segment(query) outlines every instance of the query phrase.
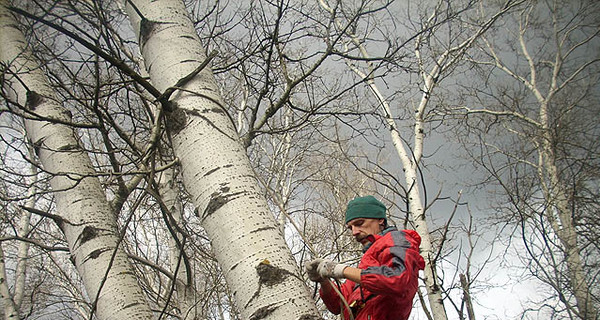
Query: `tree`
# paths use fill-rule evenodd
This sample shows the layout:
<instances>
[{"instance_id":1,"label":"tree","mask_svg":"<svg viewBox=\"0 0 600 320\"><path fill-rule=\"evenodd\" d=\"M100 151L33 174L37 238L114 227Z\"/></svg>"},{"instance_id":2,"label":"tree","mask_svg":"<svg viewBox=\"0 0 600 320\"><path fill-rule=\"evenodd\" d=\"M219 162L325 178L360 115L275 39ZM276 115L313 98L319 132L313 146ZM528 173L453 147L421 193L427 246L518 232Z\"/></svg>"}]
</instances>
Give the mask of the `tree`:
<instances>
[{"instance_id":1,"label":"tree","mask_svg":"<svg viewBox=\"0 0 600 320\"><path fill-rule=\"evenodd\" d=\"M62 107L73 116L58 122L76 133L82 154L90 158L90 172L76 177L97 179L103 189L97 196L107 198L121 246L127 254L150 310L159 318L242 318L318 316L296 267L311 254L354 261L360 254L341 224L344 207L353 196L366 193L379 194L389 208L394 222L419 230L425 240L423 254L429 258L424 280L430 302L420 299L430 319L445 319L451 303L462 317L479 272L470 262L479 226L455 221L463 208L460 193L443 212L436 209L448 196L441 190L432 197L429 183L438 153L428 154L432 135L455 114L444 114L444 108L455 95L452 81L457 71L470 75L476 70L464 65L466 57L474 56L473 45L522 1L494 2L494 11L486 12L482 2L420 2L418 6L399 1L246 1L239 3L160 1L94 2L96 1L29 1L10 9L22 16L30 47ZM79 280L66 261L64 236L49 224L47 229L34 228L27 238L38 258L53 262L52 279L65 279L56 297L70 318L88 318L96 311L94 295L80 291ZM56 173L43 167L37 175L36 208L25 204L24 191L30 184L11 186L25 173L10 160L3 176L10 188L6 198L12 211L4 236L9 278L16 260L17 222L20 207L32 209L35 224L56 216L54 193L43 184ZM2 133L2 144L16 158L35 164L23 151L23 139ZM0 116L39 121L39 114L24 113L23 105L6 103ZM597 208L589 181L578 195L578 213ZM466 235L468 246L450 245L454 231ZM41 308L45 296L31 290ZM585 237L595 237L590 226Z\"/></svg>"},{"instance_id":2,"label":"tree","mask_svg":"<svg viewBox=\"0 0 600 320\"><path fill-rule=\"evenodd\" d=\"M472 133L481 140L480 149L472 154L476 162L484 167L503 195L504 204L496 207L506 223L514 226L514 233L521 238L526 250L518 255L524 256L530 273L552 290L552 302L532 309L555 318L597 319L599 310L597 270L599 251L595 241L598 229L588 216L598 208L589 201L598 193L598 189L590 186L598 182L598 113L595 105L598 97L600 57L597 50L600 40L599 21L595 13L599 4L590 1L550 2L532 2L509 18L493 35L485 37L479 54L473 57L486 86L470 90L476 97L470 102L481 107L464 107L469 123L478 126ZM511 41L507 47L502 41Z\"/></svg>"},{"instance_id":3,"label":"tree","mask_svg":"<svg viewBox=\"0 0 600 320\"><path fill-rule=\"evenodd\" d=\"M195 206L195 210L210 238L217 258L229 285L233 290L243 318L252 319L273 319L290 318L295 319L316 317L316 311L305 287L297 276L297 267L259 189L247 156L241 144L234 126L220 97L218 87L207 65L208 61L182 1L130 1L127 6L128 14L138 36L140 47L150 78L162 96L157 98L166 114L166 124L172 143L172 147L181 164L184 184ZM165 45L179 50L164 50Z\"/></svg>"},{"instance_id":4,"label":"tree","mask_svg":"<svg viewBox=\"0 0 600 320\"><path fill-rule=\"evenodd\" d=\"M445 78L451 77L461 60L472 48L475 42L481 37L504 15L520 5L524 1L506 1L495 11L484 13L475 11L477 2L471 1L450 4L443 1L434 2L431 7L425 5L421 8L423 12L415 23L417 29L412 32L413 36L397 47L388 48L385 57L371 54L368 47L370 42L377 43L373 34L379 34L380 30L364 32L368 37L358 36L355 30L342 30L340 20L345 14L343 7L338 8L342 14L338 14L326 1L319 1L324 9L330 12L339 29L348 37L344 50L340 50L348 66L360 80L366 83L369 94L373 96L378 115L390 134L393 147L401 163L403 180L397 192L406 200L407 215L422 238L421 252L426 262L424 282L426 287L429 307L428 318L433 319L448 319L444 303L446 292L442 279L438 274L437 266L444 244L443 240L436 243L434 235L434 228L428 226L427 210L438 198L427 203L427 193L422 176L424 166L423 159L428 129L432 123L441 123L443 119L437 116L441 107L433 102L442 100L441 94L437 94L437 89ZM391 94L386 95L377 82L387 85L387 79L398 74L388 71L392 67L383 62L409 60L411 55L398 53L411 41L415 43L412 59L416 82L397 91L415 92L413 106L402 102ZM388 34L381 37L389 44L399 42ZM481 15L470 19L463 18L473 11ZM443 229L448 230L450 220ZM409 115L402 118L396 114Z\"/></svg>"},{"instance_id":5,"label":"tree","mask_svg":"<svg viewBox=\"0 0 600 320\"><path fill-rule=\"evenodd\" d=\"M68 241L73 260L86 287L87 292L94 299L94 307L101 319L120 318L146 319L152 317L151 311L133 273L127 256L120 246L119 232L114 215L105 197L89 158L82 148L72 128L66 125L71 122L71 115L57 101L54 91L47 83L44 75L34 57L29 50L26 42L13 16L7 8L8 2L3 0L0 4L0 41L3 45L0 54L3 65L3 86L8 101L18 109L26 119L25 124L27 134L42 165L46 171L54 174L49 183L55 193L57 210L61 215L49 214L59 226Z\"/></svg>"}]
</instances>

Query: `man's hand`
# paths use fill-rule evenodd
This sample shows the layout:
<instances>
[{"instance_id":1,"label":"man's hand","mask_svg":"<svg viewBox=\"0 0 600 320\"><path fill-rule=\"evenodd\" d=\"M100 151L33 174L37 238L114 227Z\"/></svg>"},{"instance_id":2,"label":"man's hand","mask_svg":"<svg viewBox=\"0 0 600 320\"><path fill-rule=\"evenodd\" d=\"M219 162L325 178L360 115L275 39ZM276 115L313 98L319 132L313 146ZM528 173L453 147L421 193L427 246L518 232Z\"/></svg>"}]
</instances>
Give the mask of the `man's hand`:
<instances>
[{"instance_id":1,"label":"man's hand","mask_svg":"<svg viewBox=\"0 0 600 320\"><path fill-rule=\"evenodd\" d=\"M317 258L306 263L305 265L305 269L311 281L320 282L328 278L344 278L343 271L347 266L342 264L338 264L329 260Z\"/></svg>"},{"instance_id":2,"label":"man's hand","mask_svg":"<svg viewBox=\"0 0 600 320\"><path fill-rule=\"evenodd\" d=\"M322 259L317 258L312 260L305 263L305 269L310 280L314 282L320 282L324 280L324 279L318 272L318 268L319 264L324 260Z\"/></svg>"}]
</instances>

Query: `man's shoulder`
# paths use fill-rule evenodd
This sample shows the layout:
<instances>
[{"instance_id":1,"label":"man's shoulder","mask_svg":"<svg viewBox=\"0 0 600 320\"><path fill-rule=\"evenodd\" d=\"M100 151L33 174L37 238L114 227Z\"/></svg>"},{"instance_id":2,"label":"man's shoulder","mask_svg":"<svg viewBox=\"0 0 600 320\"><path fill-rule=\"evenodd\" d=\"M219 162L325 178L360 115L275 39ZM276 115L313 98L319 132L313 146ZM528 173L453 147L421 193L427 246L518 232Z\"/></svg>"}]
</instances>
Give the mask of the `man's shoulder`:
<instances>
[{"instance_id":1,"label":"man's shoulder","mask_svg":"<svg viewBox=\"0 0 600 320\"><path fill-rule=\"evenodd\" d=\"M400 230L395 227L389 227L382 231L382 237L380 238L392 239L405 238L407 235L406 230Z\"/></svg>"},{"instance_id":2,"label":"man's shoulder","mask_svg":"<svg viewBox=\"0 0 600 320\"><path fill-rule=\"evenodd\" d=\"M378 241L378 245L380 249L390 247L416 248L418 249L421 241L420 237L416 231L407 229L403 230L399 230L395 228L382 234Z\"/></svg>"}]
</instances>

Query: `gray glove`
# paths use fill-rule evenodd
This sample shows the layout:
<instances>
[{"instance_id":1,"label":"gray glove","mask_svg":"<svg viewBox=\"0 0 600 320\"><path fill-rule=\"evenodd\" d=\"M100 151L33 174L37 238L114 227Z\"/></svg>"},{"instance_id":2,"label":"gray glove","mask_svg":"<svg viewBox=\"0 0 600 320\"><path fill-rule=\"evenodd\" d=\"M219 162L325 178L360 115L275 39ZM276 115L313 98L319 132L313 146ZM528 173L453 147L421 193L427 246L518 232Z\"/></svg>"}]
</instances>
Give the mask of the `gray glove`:
<instances>
[{"instance_id":1,"label":"gray glove","mask_svg":"<svg viewBox=\"0 0 600 320\"><path fill-rule=\"evenodd\" d=\"M306 263L305 266L305 270L306 270L310 280L315 282L324 280L327 278L343 278L343 271L347 266L342 264L338 264L329 260L317 258Z\"/></svg>"},{"instance_id":2,"label":"gray glove","mask_svg":"<svg viewBox=\"0 0 600 320\"><path fill-rule=\"evenodd\" d=\"M318 272L318 268L319 264L324 260L322 259L317 258L310 261L305 262L305 269L310 280L314 282L320 282L324 280L324 279Z\"/></svg>"}]
</instances>

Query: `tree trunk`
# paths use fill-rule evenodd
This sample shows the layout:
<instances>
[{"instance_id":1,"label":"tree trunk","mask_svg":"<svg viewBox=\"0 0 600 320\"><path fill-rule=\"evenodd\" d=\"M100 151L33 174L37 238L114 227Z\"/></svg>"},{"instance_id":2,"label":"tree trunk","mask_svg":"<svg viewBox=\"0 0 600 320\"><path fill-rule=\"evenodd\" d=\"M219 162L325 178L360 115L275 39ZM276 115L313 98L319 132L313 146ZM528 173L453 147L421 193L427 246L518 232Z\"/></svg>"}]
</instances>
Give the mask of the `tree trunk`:
<instances>
[{"instance_id":1,"label":"tree trunk","mask_svg":"<svg viewBox=\"0 0 600 320\"><path fill-rule=\"evenodd\" d=\"M55 195L57 216L56 221L66 237L74 263L85 286L89 297L95 305L95 315L100 319L151 319L153 316L135 276L126 254L119 246L118 229L115 216L109 206L99 180L94 176L95 172L88 156L80 146L75 133L70 127L57 122L71 122L70 113L58 102L41 69L33 56L27 49L27 44L13 16L6 8L9 0L0 0L0 57L5 67L4 90L13 103L48 120L30 118L25 120L26 131L45 170L54 177L49 181Z\"/></svg>"},{"instance_id":2,"label":"tree trunk","mask_svg":"<svg viewBox=\"0 0 600 320\"><path fill-rule=\"evenodd\" d=\"M1 246L1 241L0 244L0 307L3 307L3 311L1 315L3 316L5 320L20 320L19 314L9 290L7 282L5 264L4 256L4 252Z\"/></svg>"},{"instance_id":3,"label":"tree trunk","mask_svg":"<svg viewBox=\"0 0 600 320\"><path fill-rule=\"evenodd\" d=\"M189 263L186 259L185 252L182 252L185 242L184 235L175 228L173 228L171 236L169 239L169 259L171 270L176 278L175 290L176 292L176 301L180 314L181 319L188 320L205 318L200 312L201 309L194 300L195 293L194 276L191 269L188 269ZM177 185L175 181L175 171L172 167L159 173L158 183L159 191L162 200L168 211L170 223L180 226L183 226L183 205L180 200Z\"/></svg>"},{"instance_id":4,"label":"tree trunk","mask_svg":"<svg viewBox=\"0 0 600 320\"><path fill-rule=\"evenodd\" d=\"M196 212L211 240L215 254L244 319L306 319L319 318L317 311L305 285L299 276L297 265L259 188L248 158L221 100L216 83L209 68L205 68L184 84L185 89L174 92L169 103L162 103L167 115L166 125L171 136L175 154L181 162L184 184L196 208ZM191 73L206 60L206 56L182 0L147 1L138 0L128 2L128 13L138 36L143 57L152 81L159 90L163 92Z\"/></svg>"},{"instance_id":5,"label":"tree trunk","mask_svg":"<svg viewBox=\"0 0 600 320\"><path fill-rule=\"evenodd\" d=\"M470 288L470 286L464 274L460 274L459 276L462 290L463 292L463 301L466 306L468 317L469 320L476 320L473 306L469 286Z\"/></svg>"},{"instance_id":6,"label":"tree trunk","mask_svg":"<svg viewBox=\"0 0 600 320\"><path fill-rule=\"evenodd\" d=\"M552 144L553 138L549 131L548 106L547 101L540 101L540 118L542 126L542 133L540 137L539 160L540 178L543 183L545 196L548 206L546 216L564 249L564 253L568 272L568 282L575 296L576 312L581 319L596 319L598 312L594 305L591 291L586 281L577 238L577 233L571 212L568 197L557 167L557 162Z\"/></svg>"}]
</instances>

